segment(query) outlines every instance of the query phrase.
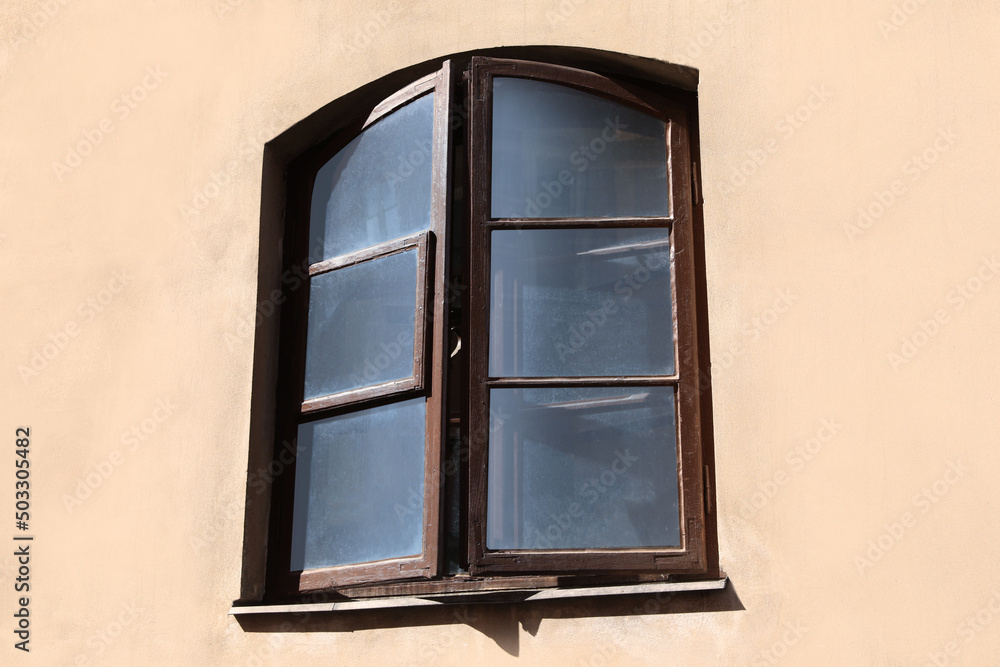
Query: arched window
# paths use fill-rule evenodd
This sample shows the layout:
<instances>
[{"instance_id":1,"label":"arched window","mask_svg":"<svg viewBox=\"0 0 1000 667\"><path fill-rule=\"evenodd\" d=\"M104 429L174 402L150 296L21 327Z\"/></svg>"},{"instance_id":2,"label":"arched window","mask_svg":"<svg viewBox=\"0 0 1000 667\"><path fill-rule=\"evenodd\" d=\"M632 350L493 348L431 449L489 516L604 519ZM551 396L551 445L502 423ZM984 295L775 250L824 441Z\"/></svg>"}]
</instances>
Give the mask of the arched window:
<instances>
[{"instance_id":1,"label":"arched window","mask_svg":"<svg viewBox=\"0 0 1000 667\"><path fill-rule=\"evenodd\" d=\"M664 580L665 575L718 577L712 485L713 478L694 93L626 73L529 60L468 56L454 58L380 101L349 109L337 132L290 160L283 237L285 270L300 269L302 278L282 305L276 396L275 457L290 459L268 490L271 502L267 597L276 599L328 588L353 596L588 585L597 581L622 584Z\"/></svg>"}]
</instances>

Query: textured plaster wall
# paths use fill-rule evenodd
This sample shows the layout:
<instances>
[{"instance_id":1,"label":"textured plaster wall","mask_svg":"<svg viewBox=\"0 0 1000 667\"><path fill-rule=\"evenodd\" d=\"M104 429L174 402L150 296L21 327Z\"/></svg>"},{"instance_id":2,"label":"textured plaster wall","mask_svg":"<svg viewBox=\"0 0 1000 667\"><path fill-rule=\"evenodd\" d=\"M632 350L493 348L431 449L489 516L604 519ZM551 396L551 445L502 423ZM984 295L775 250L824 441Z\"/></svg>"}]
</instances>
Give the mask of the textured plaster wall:
<instances>
[{"instance_id":1,"label":"textured plaster wall","mask_svg":"<svg viewBox=\"0 0 1000 667\"><path fill-rule=\"evenodd\" d=\"M9 0L0 7L0 444L0 543L11 543L14 427L32 427L31 654L13 650L14 548L0 547L0 661L36 665L601 664L853 665L992 664L1000 650L998 445L1000 281L997 205L1000 6L988 2L715 0L703 2L362 2ZM252 361L251 319L255 306L262 142L328 102L386 73L448 52L520 44L576 45L663 59L699 69L709 302L714 365L720 557L746 610L699 612L700 599L666 601L657 615L629 615L623 605L558 606L467 610L474 622L415 614L374 629L306 620L307 632L247 632L225 612L239 592Z\"/></svg>"}]
</instances>

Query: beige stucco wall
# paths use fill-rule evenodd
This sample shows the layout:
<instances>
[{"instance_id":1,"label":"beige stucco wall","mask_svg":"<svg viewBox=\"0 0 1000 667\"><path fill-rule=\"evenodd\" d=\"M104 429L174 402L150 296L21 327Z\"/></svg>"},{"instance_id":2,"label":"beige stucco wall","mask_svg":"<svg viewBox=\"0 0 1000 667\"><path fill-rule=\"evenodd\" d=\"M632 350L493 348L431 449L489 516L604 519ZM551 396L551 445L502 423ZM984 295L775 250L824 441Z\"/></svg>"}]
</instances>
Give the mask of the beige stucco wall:
<instances>
[{"instance_id":1,"label":"beige stucco wall","mask_svg":"<svg viewBox=\"0 0 1000 667\"><path fill-rule=\"evenodd\" d=\"M755 0L495 3L443 0L375 6L360 2L9 0L0 7L0 300L0 446L12 451L15 426L32 427L33 523L30 656L14 650L14 547L0 549L0 663L41 665L578 664L875 665L994 664L1000 651L998 443L1000 251L995 202L1000 134L997 129L1000 15L994 3L927 0L828 3ZM262 143L326 103L386 73L446 53L519 43L577 45L657 58L699 68L709 299L714 366L721 560L746 610L634 615L585 613L550 605L543 619L527 609L472 610L476 623L398 621L383 628L333 632L321 624L293 633L246 632L226 611L239 591L253 349L246 322L255 307ZM13 544L13 453L0 458L0 544ZM97 144L79 162L66 154L82 142Z\"/></svg>"}]
</instances>

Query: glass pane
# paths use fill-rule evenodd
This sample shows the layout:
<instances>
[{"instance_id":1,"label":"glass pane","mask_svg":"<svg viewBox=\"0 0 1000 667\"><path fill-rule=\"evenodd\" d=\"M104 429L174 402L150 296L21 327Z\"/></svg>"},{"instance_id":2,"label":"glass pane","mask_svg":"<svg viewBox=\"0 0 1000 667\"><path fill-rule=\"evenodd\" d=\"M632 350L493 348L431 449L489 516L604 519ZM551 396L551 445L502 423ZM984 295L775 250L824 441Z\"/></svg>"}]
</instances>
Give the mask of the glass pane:
<instances>
[{"instance_id":1,"label":"glass pane","mask_svg":"<svg viewBox=\"0 0 1000 667\"><path fill-rule=\"evenodd\" d=\"M367 128L320 169L315 179L310 220L310 257L314 262L429 229L430 223L432 180L433 92L404 106Z\"/></svg>"},{"instance_id":2,"label":"glass pane","mask_svg":"<svg viewBox=\"0 0 1000 667\"><path fill-rule=\"evenodd\" d=\"M669 229L658 228L644 229L582 229L500 230L492 232L491 267L490 376L575 376L670 375L674 373L673 323L670 278Z\"/></svg>"},{"instance_id":3,"label":"glass pane","mask_svg":"<svg viewBox=\"0 0 1000 667\"><path fill-rule=\"evenodd\" d=\"M492 158L492 218L667 216L669 212L666 155L666 126L663 121L621 104L565 86L524 79L499 77L494 79Z\"/></svg>"},{"instance_id":4,"label":"glass pane","mask_svg":"<svg viewBox=\"0 0 1000 667\"><path fill-rule=\"evenodd\" d=\"M417 288L416 284L418 252L416 248L313 276L310 285L304 398L308 399L385 382L407 378L414 374L413 359Z\"/></svg>"},{"instance_id":5,"label":"glass pane","mask_svg":"<svg viewBox=\"0 0 1000 667\"><path fill-rule=\"evenodd\" d=\"M489 549L542 549L664 547L680 547L680 526L674 396L672 387L495 389L490 392L491 427L489 453L487 544Z\"/></svg>"},{"instance_id":6,"label":"glass pane","mask_svg":"<svg viewBox=\"0 0 1000 667\"><path fill-rule=\"evenodd\" d=\"M291 565L291 571L365 562L416 555L422 552L425 402L424 398L419 398L300 425L298 432Z\"/></svg>"}]
</instances>

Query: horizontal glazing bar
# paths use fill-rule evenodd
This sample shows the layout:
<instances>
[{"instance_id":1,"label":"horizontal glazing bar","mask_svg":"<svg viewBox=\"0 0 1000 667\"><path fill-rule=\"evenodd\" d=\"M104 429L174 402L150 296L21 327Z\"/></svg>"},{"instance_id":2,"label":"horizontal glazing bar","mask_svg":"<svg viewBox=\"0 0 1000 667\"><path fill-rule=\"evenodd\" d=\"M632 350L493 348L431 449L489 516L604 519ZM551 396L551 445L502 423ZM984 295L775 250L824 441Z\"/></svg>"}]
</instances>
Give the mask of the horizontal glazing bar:
<instances>
[{"instance_id":1,"label":"horizontal glazing bar","mask_svg":"<svg viewBox=\"0 0 1000 667\"><path fill-rule=\"evenodd\" d=\"M680 384L680 376L611 376L589 377L512 377L490 378L485 382L489 388L513 387L546 387L579 386L672 386Z\"/></svg>"}]
</instances>

